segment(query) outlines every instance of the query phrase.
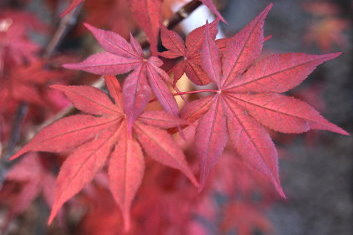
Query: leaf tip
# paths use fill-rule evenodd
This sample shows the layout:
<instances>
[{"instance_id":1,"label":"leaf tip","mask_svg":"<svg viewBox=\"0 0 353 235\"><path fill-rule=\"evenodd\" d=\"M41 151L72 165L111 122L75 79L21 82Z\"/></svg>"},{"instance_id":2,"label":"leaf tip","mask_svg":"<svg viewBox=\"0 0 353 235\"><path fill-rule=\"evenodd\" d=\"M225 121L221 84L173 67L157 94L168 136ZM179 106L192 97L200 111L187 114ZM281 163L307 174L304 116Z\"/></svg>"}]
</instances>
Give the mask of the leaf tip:
<instances>
[{"instance_id":1,"label":"leaf tip","mask_svg":"<svg viewBox=\"0 0 353 235\"><path fill-rule=\"evenodd\" d=\"M200 184L194 176L193 175L190 179L190 180L195 187L196 187L199 191L201 187Z\"/></svg>"},{"instance_id":2,"label":"leaf tip","mask_svg":"<svg viewBox=\"0 0 353 235\"><path fill-rule=\"evenodd\" d=\"M93 30L96 28L88 23L83 23L84 27L87 28L91 33L92 31Z\"/></svg>"},{"instance_id":3,"label":"leaf tip","mask_svg":"<svg viewBox=\"0 0 353 235\"><path fill-rule=\"evenodd\" d=\"M265 9L271 10L274 4L271 2Z\"/></svg>"},{"instance_id":4,"label":"leaf tip","mask_svg":"<svg viewBox=\"0 0 353 235\"><path fill-rule=\"evenodd\" d=\"M20 153L20 151L10 157L8 160L11 161L16 159L22 155L24 153Z\"/></svg>"},{"instance_id":5,"label":"leaf tip","mask_svg":"<svg viewBox=\"0 0 353 235\"><path fill-rule=\"evenodd\" d=\"M28 146L24 146L24 147L17 151L15 154L8 158L9 162L10 161L14 160L18 158L24 154L30 151L31 150L26 147Z\"/></svg>"},{"instance_id":6,"label":"leaf tip","mask_svg":"<svg viewBox=\"0 0 353 235\"><path fill-rule=\"evenodd\" d=\"M264 42L268 41L269 40L274 36L271 35L269 35L264 38Z\"/></svg>"},{"instance_id":7,"label":"leaf tip","mask_svg":"<svg viewBox=\"0 0 353 235\"><path fill-rule=\"evenodd\" d=\"M265 18L268 14L269 12L272 8L274 4L272 3L270 3L262 12L260 15L263 15L261 16Z\"/></svg>"},{"instance_id":8,"label":"leaf tip","mask_svg":"<svg viewBox=\"0 0 353 235\"><path fill-rule=\"evenodd\" d=\"M350 133L349 133L343 129L338 126L335 125L328 130L345 136L350 136Z\"/></svg>"},{"instance_id":9,"label":"leaf tip","mask_svg":"<svg viewBox=\"0 0 353 235\"><path fill-rule=\"evenodd\" d=\"M76 66L76 64L63 64L62 67L66 69L70 69L73 70L77 69Z\"/></svg>"},{"instance_id":10,"label":"leaf tip","mask_svg":"<svg viewBox=\"0 0 353 235\"><path fill-rule=\"evenodd\" d=\"M331 60L334 59L343 54L342 52L333 52L335 53L326 54L327 60Z\"/></svg>"},{"instance_id":11,"label":"leaf tip","mask_svg":"<svg viewBox=\"0 0 353 235\"><path fill-rule=\"evenodd\" d=\"M55 215L54 213L51 213L47 223L48 226L51 225L54 219Z\"/></svg>"},{"instance_id":12,"label":"leaf tip","mask_svg":"<svg viewBox=\"0 0 353 235\"><path fill-rule=\"evenodd\" d=\"M48 86L53 89L59 90L63 90L65 86L63 85L57 84L52 85Z\"/></svg>"},{"instance_id":13,"label":"leaf tip","mask_svg":"<svg viewBox=\"0 0 353 235\"><path fill-rule=\"evenodd\" d=\"M351 136L351 134L343 129L342 128L342 132L340 134L347 136Z\"/></svg>"},{"instance_id":14,"label":"leaf tip","mask_svg":"<svg viewBox=\"0 0 353 235\"><path fill-rule=\"evenodd\" d=\"M57 198L58 195L56 195L56 201L54 203L51 209L50 215L48 221L47 225L51 225L53 221L57 215L63 204L62 202L61 204L61 202L57 200L58 196Z\"/></svg>"},{"instance_id":15,"label":"leaf tip","mask_svg":"<svg viewBox=\"0 0 353 235\"><path fill-rule=\"evenodd\" d=\"M287 198L279 181L280 180L276 180L273 182L276 190L280 197L285 200L286 198L287 200Z\"/></svg>"},{"instance_id":16,"label":"leaf tip","mask_svg":"<svg viewBox=\"0 0 353 235\"><path fill-rule=\"evenodd\" d=\"M311 129L324 130L340 134L346 136L350 136L350 133L349 133L342 128L324 119L324 120L321 126L317 126L311 127Z\"/></svg>"},{"instance_id":17,"label":"leaf tip","mask_svg":"<svg viewBox=\"0 0 353 235\"><path fill-rule=\"evenodd\" d=\"M287 197L283 190L281 186L276 186L277 190L277 192L278 192L280 197L285 200L286 198L287 200Z\"/></svg>"}]
</instances>

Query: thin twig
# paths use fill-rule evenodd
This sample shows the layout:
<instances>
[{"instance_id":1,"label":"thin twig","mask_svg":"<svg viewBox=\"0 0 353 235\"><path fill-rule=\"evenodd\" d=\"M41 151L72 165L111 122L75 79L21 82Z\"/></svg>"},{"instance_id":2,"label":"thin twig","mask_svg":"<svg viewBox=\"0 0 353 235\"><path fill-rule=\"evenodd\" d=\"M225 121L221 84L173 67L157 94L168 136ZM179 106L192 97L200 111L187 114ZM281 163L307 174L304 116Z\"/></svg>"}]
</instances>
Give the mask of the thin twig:
<instances>
[{"instance_id":1,"label":"thin twig","mask_svg":"<svg viewBox=\"0 0 353 235\"><path fill-rule=\"evenodd\" d=\"M28 105L25 103L21 103L18 108L14 119L12 125L10 136L7 147L6 151L3 158L6 160L13 154L17 144L20 138L20 133L23 122L28 110Z\"/></svg>"},{"instance_id":2,"label":"thin twig","mask_svg":"<svg viewBox=\"0 0 353 235\"><path fill-rule=\"evenodd\" d=\"M54 54L55 50L62 41L69 29L76 23L76 19L80 12L80 6L73 11L61 19L58 27L51 39L46 47L42 56L46 60L51 58ZM6 159L13 154L17 144L20 139L20 132L22 128L23 120L27 113L28 107L28 103L21 103L18 108L16 114L11 130L8 144L4 158Z\"/></svg>"},{"instance_id":3,"label":"thin twig","mask_svg":"<svg viewBox=\"0 0 353 235\"><path fill-rule=\"evenodd\" d=\"M70 28L76 24L77 18L80 12L81 8L82 7L77 7L77 8L66 15L61 19L59 25L57 29L45 50L43 54L43 59L48 59L54 55L55 50L62 41L65 36L70 29Z\"/></svg>"},{"instance_id":4,"label":"thin twig","mask_svg":"<svg viewBox=\"0 0 353 235\"><path fill-rule=\"evenodd\" d=\"M185 5L176 12L171 18L167 20L163 23L168 29L172 29L176 27L179 23L185 19L196 9L203 4L198 0L193 0Z\"/></svg>"}]
</instances>

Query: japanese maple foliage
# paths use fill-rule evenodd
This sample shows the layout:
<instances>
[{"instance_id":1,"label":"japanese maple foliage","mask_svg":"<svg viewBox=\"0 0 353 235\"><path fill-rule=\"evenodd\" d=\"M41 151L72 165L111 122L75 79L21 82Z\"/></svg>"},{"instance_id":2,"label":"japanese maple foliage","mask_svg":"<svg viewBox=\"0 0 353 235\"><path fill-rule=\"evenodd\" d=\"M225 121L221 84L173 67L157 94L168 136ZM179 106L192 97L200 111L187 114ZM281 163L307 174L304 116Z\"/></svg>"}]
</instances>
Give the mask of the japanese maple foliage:
<instances>
[{"instance_id":1,"label":"japanese maple foliage","mask_svg":"<svg viewBox=\"0 0 353 235\"><path fill-rule=\"evenodd\" d=\"M60 120L41 130L34 138L12 157L12 160L27 152L32 151L62 152L76 148L64 163L57 179L56 193L55 200L49 220L50 224L64 203L80 191L103 167L109 158L109 165L110 189L124 216L126 228L130 227L129 212L131 203L142 180L144 169L144 161L142 149L151 157L163 164L180 170L197 186L197 182L188 166L183 153L174 143L169 134L163 129L177 126L185 122L162 111L145 112L132 124L128 123L129 118L123 109L122 97L119 83L114 77L106 76L106 82L110 95L114 99L114 103L100 90L92 87L84 86L68 86L56 85L52 87L63 91L76 108L86 113L67 117ZM53 146L53 142L59 143Z\"/></svg>"},{"instance_id":2,"label":"japanese maple foliage","mask_svg":"<svg viewBox=\"0 0 353 235\"><path fill-rule=\"evenodd\" d=\"M65 68L81 70L101 75L110 75L123 74L128 72L134 70L127 78L124 83L123 92L125 99L124 105L130 121L128 122L132 123L144 109L151 98L152 90L166 111L176 116L179 111L175 100L169 90L167 84L169 77L164 70L159 67L163 64L161 60L155 56L145 59L142 49L139 43L131 36L129 43L119 35L115 33L102 30L86 24L86 26L93 34L100 44L106 51L91 56L81 63L75 64L68 64L64 65Z\"/></svg>"},{"instance_id":3,"label":"japanese maple foliage","mask_svg":"<svg viewBox=\"0 0 353 235\"><path fill-rule=\"evenodd\" d=\"M103 50L76 64L66 60L62 67L66 69L82 71L103 77L107 93L100 87L88 86L85 80L61 81L67 74L59 70L39 53L40 48L28 38L24 20L11 20L7 17L0 18L0 78L3 84L0 90L0 102L5 113L8 105L15 111L20 104L33 104L44 108L47 97L43 91L50 86L58 92L62 92L78 111L64 110L64 115L43 128L10 158L15 159L26 154L25 158L15 165L7 176L8 181L23 181L27 177L28 181L18 197L21 204L12 206L13 214L20 213L42 192L52 207L49 219L50 225L65 203L79 194L87 199L86 205L104 205L86 214L81 229L97 235L100 231L98 225L91 229L91 224L95 211L102 216L98 221L108 220L114 231L104 230L106 234L116 234L115 229L150 234L205 234L205 229L195 219L195 214L208 223L215 224L217 232L225 233L235 227L238 234L250 234L256 226L266 232L272 229L262 214L274 194L285 197L280 181L277 150L269 132L273 131L292 134L306 132L310 130L326 130L348 136L346 131L325 119L310 105L296 98L282 94L301 84L317 66L336 57L341 53L317 55L299 53L263 54L264 34L264 22L273 4L267 6L259 15L233 36L216 40L219 21L226 22L211 0L194 0L207 6L218 18L194 30L184 38L167 25L163 25L162 0L130 0L123 8L128 8L136 23L145 34L146 38L130 34L129 40L117 33L96 27L104 25L112 25L108 17L101 17L95 26L83 23ZM49 152L66 156L57 177L55 187L55 198L52 191L45 188L53 179L50 170L41 165L37 152ZM208 89L181 92L175 83L185 74L191 84L206 85ZM185 104L177 103L175 96L204 93L202 97L184 98ZM70 6L61 14L66 15L85 0L72 0ZM122 217L109 215L112 206L114 212L120 210ZM107 176L108 183L99 182L97 175ZM263 197L257 203L252 197L257 192ZM92 181L96 183L88 189L94 192L87 196L87 189ZM54 103L62 104L67 104L59 98ZM48 116L44 113L39 119L48 120ZM171 69L167 70L163 63L167 61ZM217 218L219 209L223 210L221 218ZM215 194L222 196L222 200L215 198ZM114 200L117 207L111 205Z\"/></svg>"},{"instance_id":4,"label":"japanese maple foliage","mask_svg":"<svg viewBox=\"0 0 353 235\"><path fill-rule=\"evenodd\" d=\"M203 185L210 171L214 166L221 155L227 142L228 137L237 151L255 169L260 171L272 181L280 195L284 196L279 180L277 151L271 139L264 126L280 132L289 133L301 133L313 129L319 129L328 130L342 134L347 135L348 133L326 120L313 108L300 100L278 94L299 85L316 66L339 55L338 53L323 55L309 55L297 53L277 54L255 61L261 54L264 39L263 34L263 26L265 18L272 5L270 5L242 30L231 38L226 40L226 48L220 51L210 32L210 26L206 24L205 39L201 51L201 64L211 80L215 83L218 89L213 92L217 94L190 103L185 106L182 116L187 119L200 117L195 137L196 146L200 160L201 185Z\"/></svg>"},{"instance_id":5,"label":"japanese maple foliage","mask_svg":"<svg viewBox=\"0 0 353 235\"><path fill-rule=\"evenodd\" d=\"M182 60L175 65L171 70L174 80L173 85L181 78L181 76L185 73L188 78L194 83L198 85L205 85L211 82L207 74L202 68L200 60L201 58L200 51L203 41L205 26L201 26L203 27L198 28L193 31L187 36L185 42L185 46L183 39L175 32L162 27L161 32L161 37L163 45L169 50L160 53L161 56L169 59L182 58ZM210 31L213 38L215 38L217 33L217 26L219 21L215 20L214 22L210 24Z\"/></svg>"}]
</instances>

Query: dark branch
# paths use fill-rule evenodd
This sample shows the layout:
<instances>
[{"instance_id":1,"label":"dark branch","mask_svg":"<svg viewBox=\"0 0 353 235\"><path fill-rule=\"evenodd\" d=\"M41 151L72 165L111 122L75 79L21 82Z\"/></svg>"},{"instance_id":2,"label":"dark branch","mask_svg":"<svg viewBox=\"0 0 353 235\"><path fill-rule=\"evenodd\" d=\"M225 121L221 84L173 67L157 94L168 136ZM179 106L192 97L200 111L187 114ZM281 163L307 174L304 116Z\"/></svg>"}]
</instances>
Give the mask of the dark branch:
<instances>
[{"instance_id":1,"label":"dark branch","mask_svg":"<svg viewBox=\"0 0 353 235\"><path fill-rule=\"evenodd\" d=\"M59 25L57 29L54 33L43 53L42 58L46 59L50 59L54 54L55 50L62 41L65 36L70 28L76 23L76 19L80 12L80 6L73 11L61 19ZM6 150L4 154L3 159L7 160L14 152L17 145L20 139L20 134L22 127L23 121L27 113L28 109L28 104L22 102L17 109L16 115L12 125L11 131L9 139ZM1 169L0 171L5 171L5 169ZM1 177L4 174L0 174Z\"/></svg>"},{"instance_id":2,"label":"dark branch","mask_svg":"<svg viewBox=\"0 0 353 235\"><path fill-rule=\"evenodd\" d=\"M172 29L176 27L179 23L185 19L196 9L202 4L201 2L197 0L194 0L186 4L176 12L174 14L171 18L168 19L164 22L163 23L168 29ZM146 38L144 38L141 43L142 48L147 48L149 47L149 43Z\"/></svg>"},{"instance_id":3,"label":"dark branch","mask_svg":"<svg viewBox=\"0 0 353 235\"><path fill-rule=\"evenodd\" d=\"M196 9L202 4L201 2L197 0L193 0L185 5L180 9L169 19L165 22L164 21L164 25L169 29L172 29L176 27L179 23L185 19Z\"/></svg>"},{"instance_id":4,"label":"dark branch","mask_svg":"<svg viewBox=\"0 0 353 235\"><path fill-rule=\"evenodd\" d=\"M18 108L17 111L16 115L13 121L11 131L10 137L4 158L6 160L13 154L17 144L20 138L20 134L22 125L27 113L28 109L28 105L24 103L21 103Z\"/></svg>"},{"instance_id":5,"label":"dark branch","mask_svg":"<svg viewBox=\"0 0 353 235\"><path fill-rule=\"evenodd\" d=\"M43 59L48 59L54 55L55 50L62 41L71 27L72 27L76 24L77 18L80 12L81 8L82 7L77 7L77 8L66 15L60 20L60 23L57 29L45 50L43 54Z\"/></svg>"}]
</instances>

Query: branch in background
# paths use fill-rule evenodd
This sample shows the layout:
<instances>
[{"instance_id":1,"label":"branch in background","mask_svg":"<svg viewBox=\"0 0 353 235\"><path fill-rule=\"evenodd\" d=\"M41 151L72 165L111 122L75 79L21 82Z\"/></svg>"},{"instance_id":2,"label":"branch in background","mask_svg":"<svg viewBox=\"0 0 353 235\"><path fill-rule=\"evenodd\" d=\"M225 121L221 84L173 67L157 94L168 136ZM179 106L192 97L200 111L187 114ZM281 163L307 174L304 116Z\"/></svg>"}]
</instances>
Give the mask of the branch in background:
<instances>
[{"instance_id":1,"label":"branch in background","mask_svg":"<svg viewBox=\"0 0 353 235\"><path fill-rule=\"evenodd\" d=\"M21 128L25 118L28 111L28 105L24 103L21 103L18 108L12 125L10 136L7 147L4 151L1 159L0 160L0 186L2 185L4 180L5 180L5 176L9 167L13 164L13 162L9 162L8 159L15 151L15 149L19 140L20 140L21 135L20 137Z\"/></svg>"},{"instance_id":2,"label":"branch in background","mask_svg":"<svg viewBox=\"0 0 353 235\"><path fill-rule=\"evenodd\" d=\"M3 158L6 160L14 153L14 150L20 138L20 136L21 128L25 118L28 111L28 105L25 103L21 103L18 108L12 125L11 132L7 147L6 152Z\"/></svg>"},{"instance_id":3,"label":"branch in background","mask_svg":"<svg viewBox=\"0 0 353 235\"><path fill-rule=\"evenodd\" d=\"M63 17L60 21L60 23L50 42L48 44L43 54L43 59L48 59L54 55L55 50L62 41L63 39L66 35L70 28L76 24L77 18L80 12L81 8L82 7L77 7L77 8L68 14Z\"/></svg>"},{"instance_id":4,"label":"branch in background","mask_svg":"<svg viewBox=\"0 0 353 235\"><path fill-rule=\"evenodd\" d=\"M185 19L196 9L203 4L201 2L197 0L193 0L185 5L180 9L169 19L162 23L169 29L172 29L176 27L179 23Z\"/></svg>"},{"instance_id":5,"label":"branch in background","mask_svg":"<svg viewBox=\"0 0 353 235\"><path fill-rule=\"evenodd\" d=\"M197 0L194 0L186 4L176 12L175 12L173 16L163 22L163 26L164 24L168 29L172 29L176 27L179 23L185 19L196 9L203 4L201 2ZM148 42L146 37L144 37L141 41L141 45L144 49L149 47L149 42ZM138 35L137 38L140 38L140 35Z\"/></svg>"},{"instance_id":6,"label":"branch in background","mask_svg":"<svg viewBox=\"0 0 353 235\"><path fill-rule=\"evenodd\" d=\"M61 19L59 25L57 29L54 33L52 37L44 51L42 57L47 60L51 58L54 54L55 50L60 44L67 33L71 27L75 25L78 16L80 12L81 7L79 7ZM23 122L28 110L28 104L24 103L21 103L17 110L15 118L12 126L8 144L4 155L4 159L7 160L14 152L20 138L20 133Z\"/></svg>"}]
</instances>

